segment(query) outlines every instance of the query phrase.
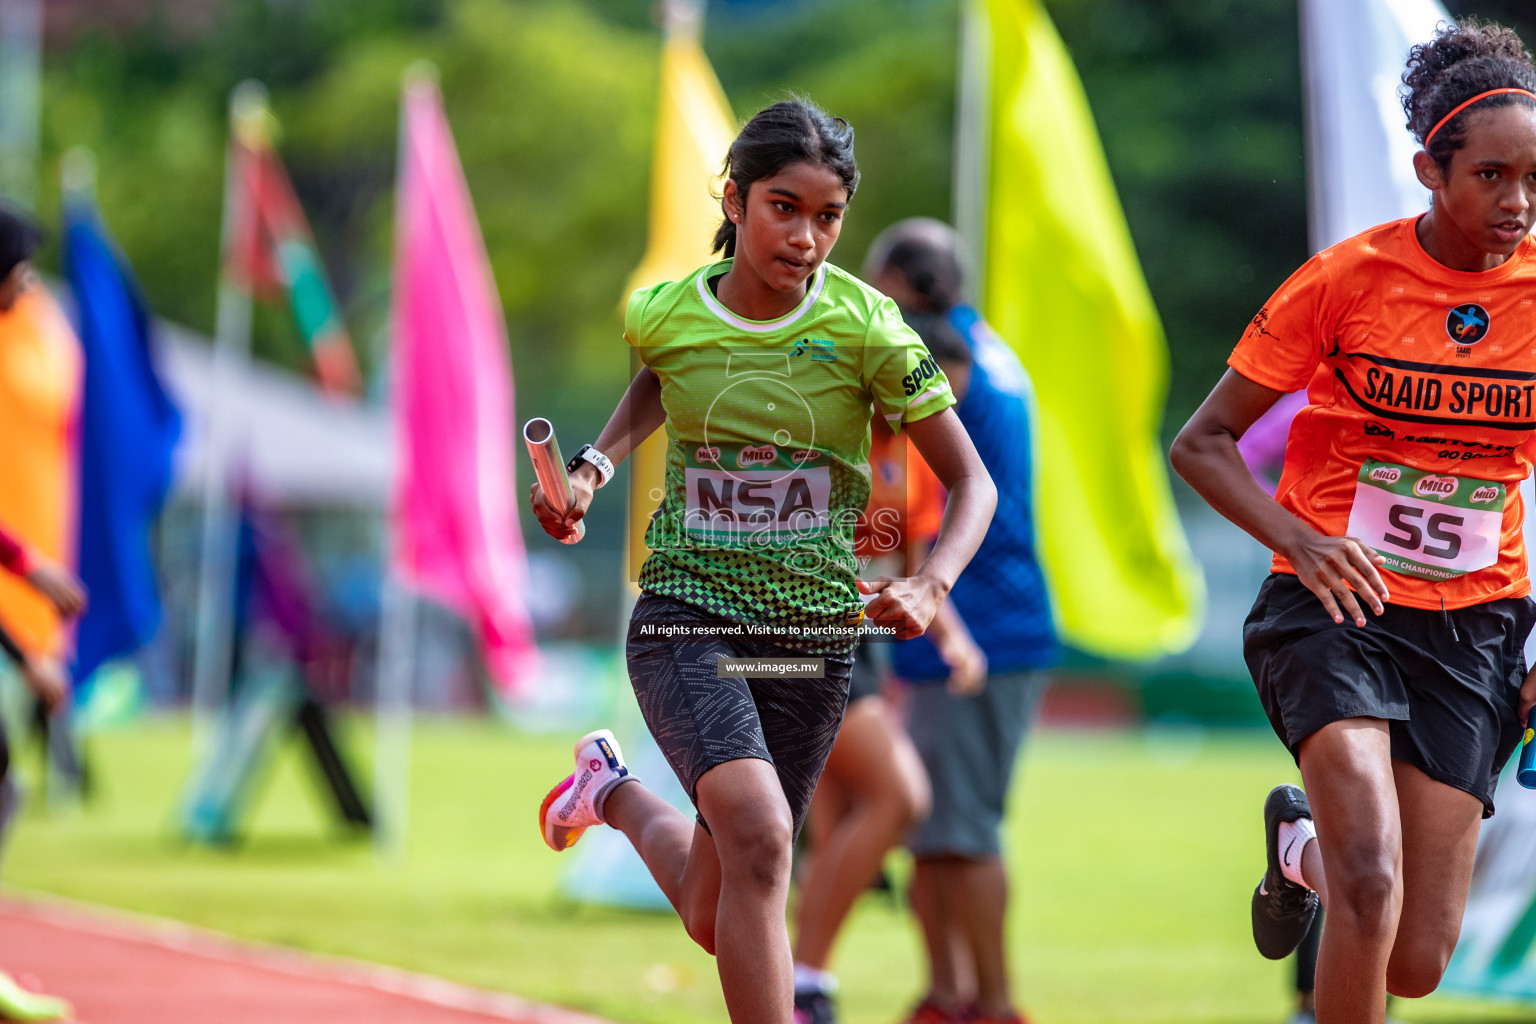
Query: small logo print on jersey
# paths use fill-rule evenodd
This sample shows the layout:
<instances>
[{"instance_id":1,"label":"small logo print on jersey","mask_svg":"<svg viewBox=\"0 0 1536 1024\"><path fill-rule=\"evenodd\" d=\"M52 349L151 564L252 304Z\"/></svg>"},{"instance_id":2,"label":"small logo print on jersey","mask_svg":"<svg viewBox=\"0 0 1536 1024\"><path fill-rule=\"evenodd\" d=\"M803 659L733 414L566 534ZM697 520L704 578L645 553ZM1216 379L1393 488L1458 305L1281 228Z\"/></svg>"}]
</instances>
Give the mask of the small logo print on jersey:
<instances>
[{"instance_id":1,"label":"small logo print on jersey","mask_svg":"<svg viewBox=\"0 0 1536 1024\"><path fill-rule=\"evenodd\" d=\"M1420 497L1449 498L1455 494L1460 483L1454 476L1426 476L1418 481L1414 486L1414 493Z\"/></svg>"},{"instance_id":2,"label":"small logo print on jersey","mask_svg":"<svg viewBox=\"0 0 1536 1024\"><path fill-rule=\"evenodd\" d=\"M713 446L701 446L696 449L695 456L695 461L702 463L719 463L721 453L719 447Z\"/></svg>"},{"instance_id":3,"label":"small logo print on jersey","mask_svg":"<svg viewBox=\"0 0 1536 1024\"><path fill-rule=\"evenodd\" d=\"M836 362L836 355L834 349L834 342L830 340L802 338L796 342L791 355L795 358L809 351L812 361Z\"/></svg>"},{"instance_id":4,"label":"small logo print on jersey","mask_svg":"<svg viewBox=\"0 0 1536 1024\"><path fill-rule=\"evenodd\" d=\"M1364 425L1364 433L1368 436L1384 437L1390 439L1394 439L1394 432L1390 429L1380 424L1373 421L1367 421Z\"/></svg>"},{"instance_id":5,"label":"small logo print on jersey","mask_svg":"<svg viewBox=\"0 0 1536 1024\"><path fill-rule=\"evenodd\" d=\"M1266 306L1260 310L1253 318L1251 322L1250 328L1257 335L1266 335L1272 337L1276 336L1267 330L1267 323L1269 319L1269 311Z\"/></svg>"},{"instance_id":6,"label":"small logo print on jersey","mask_svg":"<svg viewBox=\"0 0 1536 1024\"><path fill-rule=\"evenodd\" d=\"M821 452L809 449L796 450L792 455L792 461L798 465L816 461L821 458Z\"/></svg>"},{"instance_id":7,"label":"small logo print on jersey","mask_svg":"<svg viewBox=\"0 0 1536 1024\"><path fill-rule=\"evenodd\" d=\"M1468 303L1449 308L1446 323L1447 333L1457 345L1468 346L1475 344L1487 336L1490 326L1490 318L1485 308L1475 303Z\"/></svg>"},{"instance_id":8,"label":"small logo print on jersey","mask_svg":"<svg viewBox=\"0 0 1536 1024\"><path fill-rule=\"evenodd\" d=\"M1370 472L1369 479L1374 482L1378 482L1390 484L1396 482L1401 476L1401 470L1391 467L1378 467Z\"/></svg>"},{"instance_id":9,"label":"small logo print on jersey","mask_svg":"<svg viewBox=\"0 0 1536 1024\"><path fill-rule=\"evenodd\" d=\"M602 768L602 763L600 759L594 758L589 760L589 769L594 773L598 772Z\"/></svg>"},{"instance_id":10,"label":"small logo print on jersey","mask_svg":"<svg viewBox=\"0 0 1536 1024\"><path fill-rule=\"evenodd\" d=\"M902 381L904 393L908 398L916 394L927 380L933 379L939 372L936 365L929 358L923 358L912 372L905 376Z\"/></svg>"},{"instance_id":11,"label":"small logo print on jersey","mask_svg":"<svg viewBox=\"0 0 1536 1024\"><path fill-rule=\"evenodd\" d=\"M737 455L737 463L740 468L746 468L762 465L770 465L777 460L777 449L772 445L761 445L763 446L742 448Z\"/></svg>"},{"instance_id":12,"label":"small logo print on jersey","mask_svg":"<svg viewBox=\"0 0 1536 1024\"><path fill-rule=\"evenodd\" d=\"M1495 486L1483 486L1474 490L1470 496L1469 501L1472 503L1489 503L1496 500L1500 490Z\"/></svg>"}]
</instances>

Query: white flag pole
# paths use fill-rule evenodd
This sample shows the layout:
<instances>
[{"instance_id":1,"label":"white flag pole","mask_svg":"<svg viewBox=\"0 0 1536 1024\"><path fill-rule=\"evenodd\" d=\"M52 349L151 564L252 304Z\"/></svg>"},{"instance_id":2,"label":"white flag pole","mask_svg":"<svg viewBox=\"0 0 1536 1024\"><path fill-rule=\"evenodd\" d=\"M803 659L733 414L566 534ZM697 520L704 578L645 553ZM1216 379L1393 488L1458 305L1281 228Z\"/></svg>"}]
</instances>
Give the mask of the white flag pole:
<instances>
[{"instance_id":1,"label":"white flag pole","mask_svg":"<svg viewBox=\"0 0 1536 1024\"><path fill-rule=\"evenodd\" d=\"M194 763L199 765L208 753L212 723L228 696L233 628L236 554L236 522L230 498L229 462L234 457L238 424L232 409L232 393L237 381L245 375L250 353L252 310L250 293L229 275L227 260L240 194L233 144L238 133L264 130L261 121L266 115L267 91L258 83L246 80L232 92L230 103L231 144L226 155L224 200L220 236L220 270L216 332L211 379L205 409L202 539L195 645L192 709Z\"/></svg>"},{"instance_id":2,"label":"white flag pole","mask_svg":"<svg viewBox=\"0 0 1536 1024\"><path fill-rule=\"evenodd\" d=\"M8 196L25 209L36 212L39 137L40 75L43 19L43 0L0 0L0 184Z\"/></svg>"},{"instance_id":3,"label":"white flag pole","mask_svg":"<svg viewBox=\"0 0 1536 1024\"><path fill-rule=\"evenodd\" d=\"M419 618L416 599L404 581L391 569L386 574L381 614L376 683L375 711L376 721L374 831L375 854L381 859L398 862L403 856L408 829L416 635Z\"/></svg>"},{"instance_id":4,"label":"white flag pole","mask_svg":"<svg viewBox=\"0 0 1536 1024\"><path fill-rule=\"evenodd\" d=\"M409 819L410 762L413 725L416 633L419 622L417 600L393 562L396 547L392 497L391 512L386 514L384 559L385 567L376 676L375 707L376 733L375 768L374 845L377 858L398 862L404 855ZM398 131L395 218L397 260L403 244L398 234L405 229L403 185L408 149L408 99L413 83L424 78L435 81L438 73L431 63L419 60L408 67L403 78ZM396 420L394 427L397 449L396 473L405 472L408 440L403 424ZM389 359L386 363L390 369L389 387L398 392L404 382L399 378L404 360ZM391 354L396 343L397 321L389 330Z\"/></svg>"},{"instance_id":5,"label":"white flag pole","mask_svg":"<svg viewBox=\"0 0 1536 1024\"><path fill-rule=\"evenodd\" d=\"M962 262L971 284L971 297L978 309L982 305L985 282L986 224L989 175L991 43L990 23L985 0L960 0L958 79L952 178L952 212L953 226L960 238Z\"/></svg>"}]
</instances>

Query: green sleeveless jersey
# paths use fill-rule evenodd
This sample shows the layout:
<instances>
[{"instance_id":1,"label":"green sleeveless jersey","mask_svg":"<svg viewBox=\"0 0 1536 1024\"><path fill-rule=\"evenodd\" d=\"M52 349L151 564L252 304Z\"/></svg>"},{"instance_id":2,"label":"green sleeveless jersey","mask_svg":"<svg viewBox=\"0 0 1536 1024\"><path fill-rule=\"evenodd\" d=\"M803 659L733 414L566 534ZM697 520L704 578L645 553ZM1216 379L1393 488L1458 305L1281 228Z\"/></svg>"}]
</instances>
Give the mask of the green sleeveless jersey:
<instances>
[{"instance_id":1,"label":"green sleeveless jersey","mask_svg":"<svg viewBox=\"0 0 1536 1024\"><path fill-rule=\"evenodd\" d=\"M678 599L739 623L759 625L813 641L836 637L827 650L848 649L853 638L846 628L862 607L855 584L854 528L869 498L870 417L883 414L895 429L954 405L950 385L890 299L833 265L819 266L799 307L775 321L759 322L738 317L718 301L711 282L731 268L728 260L703 267L684 279L634 291L626 309L625 338L660 380L668 443L664 491L645 538L652 551L638 580L641 590Z\"/></svg>"}]
</instances>

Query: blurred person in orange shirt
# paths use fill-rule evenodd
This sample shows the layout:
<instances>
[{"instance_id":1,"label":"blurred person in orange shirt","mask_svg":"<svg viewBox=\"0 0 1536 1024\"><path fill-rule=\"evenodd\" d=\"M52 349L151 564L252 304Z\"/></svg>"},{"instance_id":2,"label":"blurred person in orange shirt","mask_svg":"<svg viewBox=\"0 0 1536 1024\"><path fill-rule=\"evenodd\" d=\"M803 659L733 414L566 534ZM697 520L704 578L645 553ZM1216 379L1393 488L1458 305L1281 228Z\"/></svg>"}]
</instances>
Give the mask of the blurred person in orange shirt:
<instances>
[{"instance_id":1,"label":"blurred person in orange shirt","mask_svg":"<svg viewBox=\"0 0 1536 1024\"><path fill-rule=\"evenodd\" d=\"M0 566L26 583L62 619L73 619L85 610L86 596L83 587L72 574L18 539L4 528L0 528ZM36 279L30 257L41 240L41 232L26 219L0 207L0 313L9 313ZM59 660L50 654L27 652L0 623L0 647L14 665L21 680L46 712L51 712L66 699L68 688L67 676ZM8 975L0 971L0 1019L38 1021L65 1018L73 1012L69 1004L61 999L28 991ZM4 723L0 721L0 850L19 801L19 791L12 776Z\"/></svg>"}]
</instances>

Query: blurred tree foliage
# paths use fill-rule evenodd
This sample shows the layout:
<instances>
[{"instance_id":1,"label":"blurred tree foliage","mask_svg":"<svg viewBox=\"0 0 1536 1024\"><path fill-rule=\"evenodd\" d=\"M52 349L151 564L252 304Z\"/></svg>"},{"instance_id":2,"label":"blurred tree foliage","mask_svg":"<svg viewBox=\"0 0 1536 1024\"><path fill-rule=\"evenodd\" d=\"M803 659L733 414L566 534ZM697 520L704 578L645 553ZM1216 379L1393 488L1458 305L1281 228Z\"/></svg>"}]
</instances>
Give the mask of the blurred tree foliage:
<instances>
[{"instance_id":1,"label":"blurred tree foliage","mask_svg":"<svg viewBox=\"0 0 1536 1024\"><path fill-rule=\"evenodd\" d=\"M227 96L247 76L267 84L284 131L279 146L314 229L365 363L377 365L387 315L398 90L402 72L416 58L435 62L508 318L523 409L558 409L579 430L596 431L629 373L620 335L619 294L643 247L659 33L644 0L229 0L213 32L190 40L152 19L128 39L85 33L45 60L43 167L54 168L63 150L83 143L99 155L101 206L159 313L209 332L213 325ZM1140 253L1167 329L1173 361L1168 427L1176 427L1210 387L1247 317L1308 253L1295 0L1045 0L1080 69ZM714 0L705 45L739 118L791 92L807 95L856 126L863 181L834 260L855 269L872 234L901 215L948 216L955 84L956 0ZM285 308L259 313L255 347L263 357L301 368L306 358ZM1515 21L1536 41L1528 0L1466 0L1450 8ZM57 185L45 179L41 213L51 220L57 209Z\"/></svg>"}]
</instances>

